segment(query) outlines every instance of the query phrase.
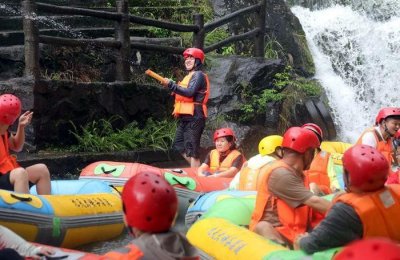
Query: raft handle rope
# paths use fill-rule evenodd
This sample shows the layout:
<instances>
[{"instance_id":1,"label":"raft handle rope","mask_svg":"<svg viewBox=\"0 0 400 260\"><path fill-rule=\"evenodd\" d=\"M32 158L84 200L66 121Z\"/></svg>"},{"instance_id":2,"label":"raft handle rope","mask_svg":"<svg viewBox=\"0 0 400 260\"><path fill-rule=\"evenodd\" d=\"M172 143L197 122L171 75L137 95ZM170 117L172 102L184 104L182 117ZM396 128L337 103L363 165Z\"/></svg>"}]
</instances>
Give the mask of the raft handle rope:
<instances>
[{"instance_id":1,"label":"raft handle rope","mask_svg":"<svg viewBox=\"0 0 400 260\"><path fill-rule=\"evenodd\" d=\"M113 184L109 184L109 186L113 189L120 195L122 195L122 194Z\"/></svg>"},{"instance_id":2,"label":"raft handle rope","mask_svg":"<svg viewBox=\"0 0 400 260\"><path fill-rule=\"evenodd\" d=\"M111 173L116 171L118 169L116 168L109 170L105 170L105 168L103 167L101 167L101 171L102 170L104 174L111 174Z\"/></svg>"},{"instance_id":3,"label":"raft handle rope","mask_svg":"<svg viewBox=\"0 0 400 260\"><path fill-rule=\"evenodd\" d=\"M32 198L30 197L21 197L15 194L11 193L10 195L11 197L24 202L28 202L32 201Z\"/></svg>"},{"instance_id":4,"label":"raft handle rope","mask_svg":"<svg viewBox=\"0 0 400 260\"><path fill-rule=\"evenodd\" d=\"M176 173L185 174L185 172L181 169L171 169L171 171Z\"/></svg>"}]
</instances>

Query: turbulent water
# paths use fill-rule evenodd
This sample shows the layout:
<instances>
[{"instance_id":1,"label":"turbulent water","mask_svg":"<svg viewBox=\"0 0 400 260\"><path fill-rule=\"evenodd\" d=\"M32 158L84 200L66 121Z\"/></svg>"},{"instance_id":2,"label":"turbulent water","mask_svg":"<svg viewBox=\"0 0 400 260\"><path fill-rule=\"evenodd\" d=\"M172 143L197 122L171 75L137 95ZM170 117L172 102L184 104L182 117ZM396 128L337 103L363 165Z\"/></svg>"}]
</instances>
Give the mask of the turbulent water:
<instances>
[{"instance_id":1,"label":"turbulent water","mask_svg":"<svg viewBox=\"0 0 400 260\"><path fill-rule=\"evenodd\" d=\"M294 6L291 10L299 19L306 34L307 40L313 56L316 67L316 78L321 82L327 93L339 134L338 139L343 141L354 142L365 128L372 125L379 108L389 106L400 106L400 89L399 85L400 77L400 0L374 1L301 1L303 6Z\"/></svg>"}]
</instances>

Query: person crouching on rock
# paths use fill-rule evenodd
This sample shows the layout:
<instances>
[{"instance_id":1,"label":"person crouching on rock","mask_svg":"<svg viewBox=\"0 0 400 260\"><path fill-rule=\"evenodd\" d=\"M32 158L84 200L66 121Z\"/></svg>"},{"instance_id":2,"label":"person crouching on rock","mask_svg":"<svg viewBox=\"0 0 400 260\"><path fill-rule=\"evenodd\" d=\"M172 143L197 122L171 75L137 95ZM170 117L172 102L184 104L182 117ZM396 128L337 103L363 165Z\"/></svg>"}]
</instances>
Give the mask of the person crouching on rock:
<instances>
[{"instance_id":1,"label":"person crouching on rock","mask_svg":"<svg viewBox=\"0 0 400 260\"><path fill-rule=\"evenodd\" d=\"M236 148L236 138L234 133L232 129L228 128L222 128L215 131L214 136L215 149L214 149L207 155L205 160L199 168L198 173L199 176L220 177L232 178L238 173L242 166L245 160L243 155Z\"/></svg>"}]
</instances>

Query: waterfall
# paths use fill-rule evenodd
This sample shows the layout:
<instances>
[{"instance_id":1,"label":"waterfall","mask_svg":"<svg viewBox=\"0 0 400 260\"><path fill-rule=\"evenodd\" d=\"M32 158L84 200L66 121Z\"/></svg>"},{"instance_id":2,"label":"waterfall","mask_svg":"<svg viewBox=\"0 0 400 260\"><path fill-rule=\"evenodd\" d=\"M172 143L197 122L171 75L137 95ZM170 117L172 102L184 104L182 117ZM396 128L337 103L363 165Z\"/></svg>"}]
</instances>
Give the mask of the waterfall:
<instances>
[{"instance_id":1,"label":"waterfall","mask_svg":"<svg viewBox=\"0 0 400 260\"><path fill-rule=\"evenodd\" d=\"M298 5L291 8L292 12L298 17L306 34L308 44L313 56L316 68L315 78L321 82L327 94L338 133L338 141L355 142L364 129L373 125L376 116L380 108L390 106L400 106L400 0L372 0L334 1L308 1L312 6L304 7ZM346 2L346 5L339 5L338 2ZM316 2L324 4L317 5Z\"/></svg>"}]
</instances>

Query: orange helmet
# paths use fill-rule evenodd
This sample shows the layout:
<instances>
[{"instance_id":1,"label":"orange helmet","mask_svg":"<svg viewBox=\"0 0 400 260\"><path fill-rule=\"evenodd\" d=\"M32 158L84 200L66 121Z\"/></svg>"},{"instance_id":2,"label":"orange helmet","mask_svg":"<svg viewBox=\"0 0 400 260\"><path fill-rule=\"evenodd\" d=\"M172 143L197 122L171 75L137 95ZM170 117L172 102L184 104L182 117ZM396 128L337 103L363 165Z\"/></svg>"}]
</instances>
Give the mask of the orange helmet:
<instances>
[{"instance_id":1,"label":"orange helmet","mask_svg":"<svg viewBox=\"0 0 400 260\"><path fill-rule=\"evenodd\" d=\"M178 202L176 192L172 187L162 176L149 172L140 172L128 180L124 186L122 193L122 198L127 224L140 230L146 232L158 233L167 231L171 228L178 210Z\"/></svg>"},{"instance_id":2,"label":"orange helmet","mask_svg":"<svg viewBox=\"0 0 400 260\"><path fill-rule=\"evenodd\" d=\"M205 55L203 51L201 49L197 48L187 48L183 53L183 55L185 59L189 56L194 56L192 57L199 59L203 65L204 63Z\"/></svg>"},{"instance_id":3,"label":"orange helmet","mask_svg":"<svg viewBox=\"0 0 400 260\"><path fill-rule=\"evenodd\" d=\"M335 260L356 260L360 259L367 260L375 260L379 259L390 260L396 260L400 259L400 246L393 242L387 239L383 238L370 238L356 241L348 245L333 258Z\"/></svg>"},{"instance_id":4,"label":"orange helmet","mask_svg":"<svg viewBox=\"0 0 400 260\"><path fill-rule=\"evenodd\" d=\"M320 142L322 142L323 138L323 132L321 128L316 124L312 123L307 123L305 124L300 127L308 129L312 131L316 134L317 134Z\"/></svg>"},{"instance_id":5,"label":"orange helmet","mask_svg":"<svg viewBox=\"0 0 400 260\"><path fill-rule=\"evenodd\" d=\"M299 127L290 127L285 133L283 137L282 147L285 148L289 148L297 152L301 153L305 153L308 149L313 148L317 148L320 146L320 142L316 134L307 129Z\"/></svg>"},{"instance_id":6,"label":"orange helmet","mask_svg":"<svg viewBox=\"0 0 400 260\"><path fill-rule=\"evenodd\" d=\"M388 108L383 108L379 111L377 116L376 117L375 123L376 125L380 124L382 120L386 119L388 117L392 117L390 116L398 117L400 120L400 108L396 107L386 107Z\"/></svg>"},{"instance_id":7,"label":"orange helmet","mask_svg":"<svg viewBox=\"0 0 400 260\"><path fill-rule=\"evenodd\" d=\"M222 128L217 130L214 133L214 142L219 138L221 137L232 136L235 142L236 138L236 137L232 129L230 128Z\"/></svg>"},{"instance_id":8,"label":"orange helmet","mask_svg":"<svg viewBox=\"0 0 400 260\"><path fill-rule=\"evenodd\" d=\"M12 125L19 116L21 113L21 103L19 98L11 94L4 94L0 96L0 122L6 125Z\"/></svg>"},{"instance_id":9,"label":"orange helmet","mask_svg":"<svg viewBox=\"0 0 400 260\"><path fill-rule=\"evenodd\" d=\"M383 187L386 181L387 177L389 173L389 164L387 160L381 152L370 146L366 145L355 145L347 150L344 154L342 159L343 163L343 167L345 171L349 176L349 182L351 186L356 187L364 191L374 191L379 189Z\"/></svg>"}]
</instances>

